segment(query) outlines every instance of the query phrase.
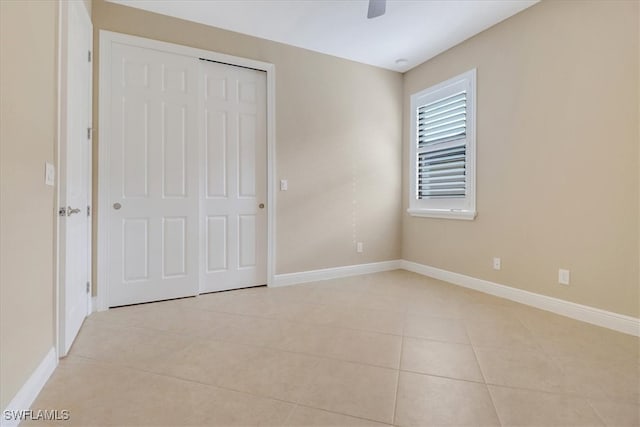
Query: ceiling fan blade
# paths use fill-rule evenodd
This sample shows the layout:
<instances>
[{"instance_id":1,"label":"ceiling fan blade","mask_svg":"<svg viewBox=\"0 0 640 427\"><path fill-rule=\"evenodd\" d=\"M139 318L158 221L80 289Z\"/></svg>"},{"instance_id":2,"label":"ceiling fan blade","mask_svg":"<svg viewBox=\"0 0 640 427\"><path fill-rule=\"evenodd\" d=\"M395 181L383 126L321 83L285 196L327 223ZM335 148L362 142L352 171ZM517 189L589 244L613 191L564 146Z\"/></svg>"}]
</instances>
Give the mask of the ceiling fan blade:
<instances>
[{"instance_id":1,"label":"ceiling fan blade","mask_svg":"<svg viewBox=\"0 0 640 427\"><path fill-rule=\"evenodd\" d=\"M369 0L369 4L368 9L367 18L370 19L380 16L384 14L386 9L386 0Z\"/></svg>"}]
</instances>

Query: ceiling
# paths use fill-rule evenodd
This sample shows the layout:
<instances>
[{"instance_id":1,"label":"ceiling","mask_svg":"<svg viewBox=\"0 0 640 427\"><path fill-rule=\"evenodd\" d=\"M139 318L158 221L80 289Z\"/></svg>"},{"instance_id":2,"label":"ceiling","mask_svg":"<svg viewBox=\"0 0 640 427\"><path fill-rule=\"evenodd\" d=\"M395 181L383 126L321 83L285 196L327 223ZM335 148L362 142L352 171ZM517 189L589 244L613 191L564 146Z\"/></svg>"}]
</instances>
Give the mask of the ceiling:
<instances>
[{"instance_id":1,"label":"ceiling","mask_svg":"<svg viewBox=\"0 0 640 427\"><path fill-rule=\"evenodd\" d=\"M538 0L388 0L385 15L372 19L366 19L368 0L123 0L108 0L116 3L250 35L400 72L406 71L484 30L536 3ZM397 63L397 59L406 59L405 63Z\"/></svg>"}]
</instances>

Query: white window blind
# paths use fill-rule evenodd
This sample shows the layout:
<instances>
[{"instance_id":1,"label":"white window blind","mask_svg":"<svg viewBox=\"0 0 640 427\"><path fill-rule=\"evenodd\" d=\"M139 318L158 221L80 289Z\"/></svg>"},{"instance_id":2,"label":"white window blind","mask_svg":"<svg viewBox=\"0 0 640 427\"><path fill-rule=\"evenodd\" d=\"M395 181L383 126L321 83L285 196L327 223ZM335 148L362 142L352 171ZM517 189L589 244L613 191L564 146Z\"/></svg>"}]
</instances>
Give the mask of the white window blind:
<instances>
[{"instance_id":1,"label":"white window blind","mask_svg":"<svg viewBox=\"0 0 640 427\"><path fill-rule=\"evenodd\" d=\"M417 195L418 199L429 198L443 198L466 197L466 119L467 101L466 90L422 106L418 110L418 159L417 176L418 182Z\"/></svg>"},{"instance_id":2,"label":"white window blind","mask_svg":"<svg viewBox=\"0 0 640 427\"><path fill-rule=\"evenodd\" d=\"M411 174L411 193L409 212L413 215L445 217L457 217L467 219L475 218L475 101L475 69L415 94L411 98L412 115Z\"/></svg>"}]
</instances>

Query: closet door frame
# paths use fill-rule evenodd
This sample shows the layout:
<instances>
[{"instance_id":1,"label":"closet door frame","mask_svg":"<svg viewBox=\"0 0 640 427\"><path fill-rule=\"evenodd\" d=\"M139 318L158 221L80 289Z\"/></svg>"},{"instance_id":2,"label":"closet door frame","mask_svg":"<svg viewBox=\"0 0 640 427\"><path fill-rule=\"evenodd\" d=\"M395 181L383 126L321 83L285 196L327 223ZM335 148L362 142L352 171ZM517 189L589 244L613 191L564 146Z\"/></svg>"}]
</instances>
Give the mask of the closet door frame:
<instances>
[{"instance_id":1,"label":"closet door frame","mask_svg":"<svg viewBox=\"0 0 640 427\"><path fill-rule=\"evenodd\" d=\"M276 172L275 129L275 64L268 63L161 41L160 41L103 30L99 30L99 78L98 169L97 253L96 255L97 289L95 308L99 311L107 310L109 305L108 288L110 271L108 214L109 210L107 194L109 190L109 153L107 144L110 139L111 125L110 121L111 79L111 50L114 43L162 51L192 57L196 60L203 59L226 64L266 71L267 100L267 213L267 286L274 286L276 256L275 251L276 198L274 193ZM203 265L205 254L199 253L199 265ZM202 172L199 177L199 186L204 186L204 178ZM198 285L202 292L202 279ZM199 133L203 127L198 123Z\"/></svg>"}]
</instances>

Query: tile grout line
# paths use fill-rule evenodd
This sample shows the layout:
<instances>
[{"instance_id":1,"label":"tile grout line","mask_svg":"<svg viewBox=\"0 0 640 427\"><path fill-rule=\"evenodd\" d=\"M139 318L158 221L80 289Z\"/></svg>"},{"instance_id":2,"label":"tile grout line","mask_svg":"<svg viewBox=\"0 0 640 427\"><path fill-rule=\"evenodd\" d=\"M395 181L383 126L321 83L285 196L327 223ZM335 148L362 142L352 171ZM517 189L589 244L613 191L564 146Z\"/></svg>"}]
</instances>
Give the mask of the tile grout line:
<instances>
[{"instance_id":1,"label":"tile grout line","mask_svg":"<svg viewBox=\"0 0 640 427\"><path fill-rule=\"evenodd\" d=\"M374 421L380 423L381 421L326 409L312 406L295 401L288 400L232 388L227 386L218 385L168 374L156 372L120 364L112 361L97 359L93 357L81 355L73 355L73 357L84 359L92 362L126 370L134 371L159 377L169 378L184 382L192 383L209 387L212 387L265 399L277 401L314 409L319 409L328 412L332 412L358 418ZM492 383L485 383L485 385L501 388L547 394L557 396L563 396L580 399L588 401L592 398L585 396L523 387ZM421 376L432 377L474 384L484 384L480 382L419 372L406 370L400 372L406 372ZM616 400L608 399L604 401L616 403ZM391 368L382 368L389 370Z\"/></svg>"},{"instance_id":2,"label":"tile grout line","mask_svg":"<svg viewBox=\"0 0 640 427\"><path fill-rule=\"evenodd\" d=\"M323 328L338 329L344 329L352 331L369 333L388 336L413 338L444 343L458 344L463 345L471 345L470 340L467 335L468 342L450 341L442 339L428 337L417 335L406 335L404 324L401 333L383 332L378 330L361 328L357 328L346 326L341 326L303 321L299 322L306 325L310 325ZM125 329L132 329L158 332L170 334L177 336L182 336L184 335L174 331L144 326L128 325L123 322L112 322L100 320L92 320L92 322L103 324L113 327L121 327ZM201 310L203 311L248 318L274 321L293 324L300 324L289 319L276 318L253 315L240 314L228 312L224 312L209 310ZM208 338L219 341L230 342L235 342L228 340L196 334L187 333L183 334L202 339ZM434 317L438 319L453 320L459 320L461 319ZM402 314L411 314L408 312Z\"/></svg>"},{"instance_id":3,"label":"tile grout line","mask_svg":"<svg viewBox=\"0 0 640 427\"><path fill-rule=\"evenodd\" d=\"M351 414L336 412L299 403L302 391L295 401L275 397L263 394L238 389L223 385L217 382L213 384L192 379L148 370L137 367L131 366L110 360L100 359L95 357L83 355L73 355L79 357L118 368L122 368L152 375L175 379L181 381L208 386L261 398L280 401L292 404L341 414L349 416L377 422L383 422L378 420L360 417ZM224 340L213 338L208 338L198 337L203 341L208 342L231 343L235 345L250 347L260 350L262 349L312 357L318 360L314 370L324 360L329 360L387 370L392 370L399 371L394 367L375 365L368 363L342 359L324 355L287 350L266 345L255 345ZM152 331L179 337L180 335L170 331L160 331L154 330ZM133 327L135 329L150 330L152 329ZM310 379L307 383L308 385L314 380ZM345 328L335 328L338 329L347 329ZM400 348L402 352L402 344Z\"/></svg>"},{"instance_id":4,"label":"tile grout line","mask_svg":"<svg viewBox=\"0 0 640 427\"><path fill-rule=\"evenodd\" d=\"M298 406L300 405L304 406L306 405L301 404L300 401L307 389L315 380L318 376L319 375L313 375L319 366L322 361L323 360L317 360L315 364L311 370L312 374L312 375L309 375L309 379L307 380L305 384L301 385L296 398L295 404Z\"/></svg>"},{"instance_id":5,"label":"tile grout line","mask_svg":"<svg viewBox=\"0 0 640 427\"><path fill-rule=\"evenodd\" d=\"M87 360L94 363L103 364L109 367L138 372L153 376L173 379L182 382L195 384L210 387L254 397L269 400L276 401L293 405L293 407L286 419L289 419L296 407L302 407L326 412L350 417L377 423L384 424L384 422L376 419L364 417L334 410L331 410L302 403L299 402L299 397L296 401L292 401L247 391L232 388L217 384L212 384L192 379L185 378L168 374L155 372L102 360L86 356L80 356L76 355L75 357Z\"/></svg>"},{"instance_id":6,"label":"tile grout line","mask_svg":"<svg viewBox=\"0 0 640 427\"><path fill-rule=\"evenodd\" d=\"M601 421L603 426L607 426L608 425L605 421L604 419L593 405L590 400L591 399L584 399L588 405L594 413L598 419L599 420ZM640 406L638 409L640 413Z\"/></svg>"},{"instance_id":7,"label":"tile grout line","mask_svg":"<svg viewBox=\"0 0 640 427\"><path fill-rule=\"evenodd\" d=\"M346 329L355 331L373 333L383 335L398 336L402 336L401 334L389 332L383 332L378 330L361 328L357 328L346 326L338 326L330 324L311 322L302 320L296 321L287 318L264 316L253 314L248 314L198 308L194 309L206 312L255 319L283 322L294 324L304 323L303 324L334 329ZM156 331L160 332L175 333L175 332L144 326L127 325L123 322L105 322L101 320L93 320L91 321L107 323L115 326ZM381 311L393 313L401 313L403 312L387 310L377 309L377 311ZM350 307L344 307L345 309Z\"/></svg>"},{"instance_id":8,"label":"tile grout line","mask_svg":"<svg viewBox=\"0 0 640 427\"><path fill-rule=\"evenodd\" d=\"M502 427L506 425L500 417L500 415L497 409L493 395L490 389L486 383L485 385L486 389L493 406L494 410L495 413L499 423Z\"/></svg>"},{"instance_id":9,"label":"tile grout line","mask_svg":"<svg viewBox=\"0 0 640 427\"><path fill-rule=\"evenodd\" d=\"M405 338L404 331L405 333L405 327L407 319L407 312L405 312L403 318L402 332L402 336L400 352L400 357L398 367L397 375L396 388L394 398L394 407L392 417L392 424L396 424L396 420L398 400L399 389L400 377L402 370L401 371L402 365L402 359L404 350Z\"/></svg>"},{"instance_id":10,"label":"tile grout line","mask_svg":"<svg viewBox=\"0 0 640 427\"><path fill-rule=\"evenodd\" d=\"M547 357L553 365L564 375L567 382L569 381L569 376L567 370L560 361L559 356L551 352L543 345L538 337L538 335L517 316L515 317L521 325L529 332L534 339L540 353ZM519 388L525 390L538 391L553 394L558 394L571 397L578 398L585 400L592 409L597 414L598 418L602 420L602 418L593 407L589 401L592 397L580 395L576 393L566 392L561 393L559 392L551 392L543 390L539 390L523 388ZM601 387L597 385L598 390L604 392Z\"/></svg>"},{"instance_id":11,"label":"tile grout line","mask_svg":"<svg viewBox=\"0 0 640 427\"><path fill-rule=\"evenodd\" d=\"M160 373L143 369L114 363L114 362L105 361L91 357L83 356L73 356L75 357L79 357L90 361L100 363L112 367L142 373L149 375L176 380L182 382L195 384L218 389L246 395L258 398L287 403L296 406L298 403L283 399L247 391L236 389L230 387L217 384L213 384L200 381L194 379L190 379L164 373Z\"/></svg>"},{"instance_id":12,"label":"tile grout line","mask_svg":"<svg viewBox=\"0 0 640 427\"><path fill-rule=\"evenodd\" d=\"M580 399L585 401L589 401L594 399L586 395L583 395L571 393L567 393L556 391L543 390L539 389L532 388L494 383L489 382L485 385L498 388L515 390L522 391L545 394L550 395L567 397L575 399ZM607 402L618 403L625 403L610 399L602 399Z\"/></svg>"},{"instance_id":13,"label":"tile grout line","mask_svg":"<svg viewBox=\"0 0 640 427\"><path fill-rule=\"evenodd\" d=\"M309 405L300 403L296 406L310 409L317 410L333 414L336 414L367 421L374 422L380 424L387 424L383 421L377 420L372 418L368 418L361 416L350 414L344 412L340 412L335 410L330 410L323 408L316 407Z\"/></svg>"},{"instance_id":14,"label":"tile grout line","mask_svg":"<svg viewBox=\"0 0 640 427\"><path fill-rule=\"evenodd\" d=\"M286 349L279 347L267 344L262 345L258 344L253 344L225 339L197 336L191 336L191 338L196 338L189 346L199 341L227 344L231 344L239 346L250 347L257 349L265 349L278 351L293 354L306 356L342 362L347 363L358 364L370 367L389 370L398 370L397 368L388 366L369 363L368 362L358 361L322 354ZM97 359L93 357L80 354L74 356L90 358L94 360L115 363L105 359ZM165 333L175 336L182 336L182 335L170 332ZM135 328L139 330L144 328ZM143 329L147 331L152 329ZM164 331L155 331L159 333ZM402 338L399 334L397 337Z\"/></svg>"},{"instance_id":15,"label":"tile grout line","mask_svg":"<svg viewBox=\"0 0 640 427\"><path fill-rule=\"evenodd\" d=\"M483 379L483 382L485 387L493 406L493 408L499 423L503 426L506 424L501 420L499 412L496 405L495 401L488 384L484 373L478 358L475 347L472 343L471 346L474 356L477 365ZM465 326L465 333L466 331L466 324ZM471 343L470 336L469 338L470 342Z\"/></svg>"},{"instance_id":16,"label":"tile grout line","mask_svg":"<svg viewBox=\"0 0 640 427\"><path fill-rule=\"evenodd\" d=\"M282 422L281 426L286 426L288 422L292 415L298 407L299 406L296 402L293 407L289 412L285 418Z\"/></svg>"},{"instance_id":17,"label":"tile grout line","mask_svg":"<svg viewBox=\"0 0 640 427\"><path fill-rule=\"evenodd\" d=\"M280 351L288 353L315 357L344 362L349 363L360 364L372 367L391 370L397 369L398 368L388 366L353 360L322 354L300 351L296 351L279 347L271 344L251 344L244 342L236 341L222 338L187 334L189 338L196 342L201 341L222 343L257 348L261 348ZM151 331L164 334L171 335L175 337L183 337L185 336L175 332L132 326L126 326L125 329L131 329L147 331ZM383 334L378 334L381 335L403 338L401 335ZM354 329L342 328L334 328L331 329L339 330L342 329L352 330ZM98 361L103 359L94 359Z\"/></svg>"}]
</instances>

